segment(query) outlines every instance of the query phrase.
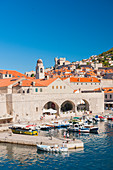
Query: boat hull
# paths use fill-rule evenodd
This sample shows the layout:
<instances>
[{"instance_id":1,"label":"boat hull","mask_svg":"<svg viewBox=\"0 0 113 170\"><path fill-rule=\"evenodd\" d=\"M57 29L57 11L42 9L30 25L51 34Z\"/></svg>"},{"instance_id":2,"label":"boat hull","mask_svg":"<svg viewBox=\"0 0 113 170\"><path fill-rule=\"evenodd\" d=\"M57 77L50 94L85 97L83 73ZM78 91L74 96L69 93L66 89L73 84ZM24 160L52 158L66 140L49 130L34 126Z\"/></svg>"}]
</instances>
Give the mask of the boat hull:
<instances>
[{"instance_id":1,"label":"boat hull","mask_svg":"<svg viewBox=\"0 0 113 170\"><path fill-rule=\"evenodd\" d=\"M66 147L52 147L45 145L37 145L37 149L38 151L49 152L59 153L64 152L68 152L68 148Z\"/></svg>"},{"instance_id":2,"label":"boat hull","mask_svg":"<svg viewBox=\"0 0 113 170\"><path fill-rule=\"evenodd\" d=\"M20 134L29 135L38 136L38 132L35 130L28 130L16 129L12 129L12 132L16 134Z\"/></svg>"}]
</instances>

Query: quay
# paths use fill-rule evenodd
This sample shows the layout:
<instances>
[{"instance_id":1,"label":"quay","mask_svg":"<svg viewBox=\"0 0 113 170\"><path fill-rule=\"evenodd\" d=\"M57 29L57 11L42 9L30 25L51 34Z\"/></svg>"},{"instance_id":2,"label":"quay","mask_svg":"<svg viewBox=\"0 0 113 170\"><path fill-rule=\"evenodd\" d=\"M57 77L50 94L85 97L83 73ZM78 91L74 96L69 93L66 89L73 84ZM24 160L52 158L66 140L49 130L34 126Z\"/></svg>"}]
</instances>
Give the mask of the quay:
<instances>
[{"instance_id":1,"label":"quay","mask_svg":"<svg viewBox=\"0 0 113 170\"><path fill-rule=\"evenodd\" d=\"M1 132L0 135L0 143L5 143L18 144L22 145L35 146L38 144L48 145L52 146L53 145L57 145L62 146L62 145L64 141L64 146L68 147L68 149L72 149L83 148L84 146L83 142L77 139L73 140L69 139L59 138L52 137L52 140L50 137L42 136L38 135L40 136L23 135L19 134L14 134L10 135L9 132Z\"/></svg>"}]
</instances>

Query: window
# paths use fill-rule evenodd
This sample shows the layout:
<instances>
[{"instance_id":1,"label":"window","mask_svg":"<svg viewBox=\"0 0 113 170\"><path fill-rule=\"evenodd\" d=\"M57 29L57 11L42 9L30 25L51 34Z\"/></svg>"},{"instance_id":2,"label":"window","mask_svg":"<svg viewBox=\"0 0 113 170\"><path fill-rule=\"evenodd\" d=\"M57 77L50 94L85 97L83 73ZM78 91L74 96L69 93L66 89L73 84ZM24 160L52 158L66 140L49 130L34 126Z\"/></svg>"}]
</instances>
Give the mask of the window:
<instances>
[{"instance_id":1,"label":"window","mask_svg":"<svg viewBox=\"0 0 113 170\"><path fill-rule=\"evenodd\" d=\"M86 84L87 86L87 83Z\"/></svg>"},{"instance_id":2,"label":"window","mask_svg":"<svg viewBox=\"0 0 113 170\"><path fill-rule=\"evenodd\" d=\"M96 86L96 83L95 84Z\"/></svg>"},{"instance_id":3,"label":"window","mask_svg":"<svg viewBox=\"0 0 113 170\"><path fill-rule=\"evenodd\" d=\"M28 94L30 92L28 88L27 91Z\"/></svg>"},{"instance_id":4,"label":"window","mask_svg":"<svg viewBox=\"0 0 113 170\"><path fill-rule=\"evenodd\" d=\"M107 98L107 94L106 93L105 98Z\"/></svg>"},{"instance_id":5,"label":"window","mask_svg":"<svg viewBox=\"0 0 113 170\"><path fill-rule=\"evenodd\" d=\"M40 73L43 73L43 68L40 68Z\"/></svg>"},{"instance_id":6,"label":"window","mask_svg":"<svg viewBox=\"0 0 113 170\"><path fill-rule=\"evenodd\" d=\"M110 95L110 98L112 98L112 95Z\"/></svg>"},{"instance_id":7,"label":"window","mask_svg":"<svg viewBox=\"0 0 113 170\"><path fill-rule=\"evenodd\" d=\"M58 89L58 86L56 86L56 89Z\"/></svg>"},{"instance_id":8,"label":"window","mask_svg":"<svg viewBox=\"0 0 113 170\"><path fill-rule=\"evenodd\" d=\"M92 86L92 83L91 84Z\"/></svg>"},{"instance_id":9,"label":"window","mask_svg":"<svg viewBox=\"0 0 113 170\"><path fill-rule=\"evenodd\" d=\"M38 112L38 107L36 107L36 112Z\"/></svg>"},{"instance_id":10,"label":"window","mask_svg":"<svg viewBox=\"0 0 113 170\"><path fill-rule=\"evenodd\" d=\"M78 83L77 84L78 86Z\"/></svg>"},{"instance_id":11,"label":"window","mask_svg":"<svg viewBox=\"0 0 113 170\"><path fill-rule=\"evenodd\" d=\"M52 86L52 89L54 89L54 86Z\"/></svg>"},{"instance_id":12,"label":"window","mask_svg":"<svg viewBox=\"0 0 113 170\"><path fill-rule=\"evenodd\" d=\"M38 88L37 89L36 87L35 92L38 92Z\"/></svg>"},{"instance_id":13,"label":"window","mask_svg":"<svg viewBox=\"0 0 113 170\"><path fill-rule=\"evenodd\" d=\"M42 92L42 88L40 88L40 92Z\"/></svg>"},{"instance_id":14,"label":"window","mask_svg":"<svg viewBox=\"0 0 113 170\"><path fill-rule=\"evenodd\" d=\"M5 77L7 77L7 74L5 74Z\"/></svg>"},{"instance_id":15,"label":"window","mask_svg":"<svg viewBox=\"0 0 113 170\"><path fill-rule=\"evenodd\" d=\"M11 74L9 74L9 77L11 77Z\"/></svg>"},{"instance_id":16,"label":"window","mask_svg":"<svg viewBox=\"0 0 113 170\"><path fill-rule=\"evenodd\" d=\"M80 84L83 85L83 83Z\"/></svg>"},{"instance_id":17,"label":"window","mask_svg":"<svg viewBox=\"0 0 113 170\"><path fill-rule=\"evenodd\" d=\"M62 89L62 86L60 86L60 89Z\"/></svg>"}]
</instances>

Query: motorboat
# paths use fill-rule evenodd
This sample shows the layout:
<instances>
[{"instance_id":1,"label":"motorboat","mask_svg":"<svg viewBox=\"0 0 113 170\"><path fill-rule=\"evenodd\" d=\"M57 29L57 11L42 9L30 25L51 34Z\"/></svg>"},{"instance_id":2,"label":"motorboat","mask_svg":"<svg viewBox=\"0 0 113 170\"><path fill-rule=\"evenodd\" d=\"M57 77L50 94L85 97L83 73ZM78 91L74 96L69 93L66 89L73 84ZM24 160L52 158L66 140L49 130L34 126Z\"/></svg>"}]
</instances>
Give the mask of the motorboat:
<instances>
[{"instance_id":1,"label":"motorboat","mask_svg":"<svg viewBox=\"0 0 113 170\"><path fill-rule=\"evenodd\" d=\"M113 120L113 116L111 115L110 114L107 118L107 120Z\"/></svg>"},{"instance_id":2,"label":"motorboat","mask_svg":"<svg viewBox=\"0 0 113 170\"><path fill-rule=\"evenodd\" d=\"M64 128L69 127L70 123L64 120L62 121L54 121L50 122L54 125L54 128Z\"/></svg>"},{"instance_id":3,"label":"motorboat","mask_svg":"<svg viewBox=\"0 0 113 170\"><path fill-rule=\"evenodd\" d=\"M101 120L100 119L97 114L96 116L92 118L93 122L96 123Z\"/></svg>"},{"instance_id":4,"label":"motorboat","mask_svg":"<svg viewBox=\"0 0 113 170\"><path fill-rule=\"evenodd\" d=\"M100 120L101 121L105 121L107 119L105 117L101 116L99 116Z\"/></svg>"},{"instance_id":5,"label":"motorboat","mask_svg":"<svg viewBox=\"0 0 113 170\"><path fill-rule=\"evenodd\" d=\"M87 126L89 125L85 126L87 125L82 125L82 126L78 124L79 125L76 124L71 126L68 128L68 131L74 132L85 133L97 133L98 131L98 127L90 126L91 125Z\"/></svg>"},{"instance_id":6,"label":"motorboat","mask_svg":"<svg viewBox=\"0 0 113 170\"><path fill-rule=\"evenodd\" d=\"M38 145L37 143L37 149L38 151L51 152L60 153L64 152L68 152L68 148L66 147L60 147L57 145L52 146L44 145Z\"/></svg>"},{"instance_id":7,"label":"motorboat","mask_svg":"<svg viewBox=\"0 0 113 170\"><path fill-rule=\"evenodd\" d=\"M88 123L92 123L93 121L93 119L88 117L87 116L87 121Z\"/></svg>"},{"instance_id":8,"label":"motorboat","mask_svg":"<svg viewBox=\"0 0 113 170\"><path fill-rule=\"evenodd\" d=\"M47 124L43 124L39 126L40 128L40 130L47 130L51 129L51 127L46 125Z\"/></svg>"},{"instance_id":9,"label":"motorboat","mask_svg":"<svg viewBox=\"0 0 113 170\"><path fill-rule=\"evenodd\" d=\"M16 134L20 134L29 135L38 136L38 131L36 130L36 126L34 125L35 126L31 125L22 125L18 124L20 125L16 124L14 125L10 127L9 127L12 131L12 132Z\"/></svg>"}]
</instances>

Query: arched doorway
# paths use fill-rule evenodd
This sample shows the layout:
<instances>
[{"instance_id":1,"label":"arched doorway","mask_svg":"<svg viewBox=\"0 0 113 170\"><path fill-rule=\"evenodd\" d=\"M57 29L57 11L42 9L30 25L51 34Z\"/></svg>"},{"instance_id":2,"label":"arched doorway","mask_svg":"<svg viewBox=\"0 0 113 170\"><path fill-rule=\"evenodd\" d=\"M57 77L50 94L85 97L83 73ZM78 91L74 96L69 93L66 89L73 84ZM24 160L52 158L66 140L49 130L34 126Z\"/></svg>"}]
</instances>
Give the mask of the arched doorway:
<instances>
[{"instance_id":1,"label":"arched doorway","mask_svg":"<svg viewBox=\"0 0 113 170\"><path fill-rule=\"evenodd\" d=\"M75 104L71 101L66 101L62 103L61 107L61 111L64 112L71 111L75 111Z\"/></svg>"},{"instance_id":2,"label":"arched doorway","mask_svg":"<svg viewBox=\"0 0 113 170\"><path fill-rule=\"evenodd\" d=\"M81 98L80 102L77 103L77 111L89 111L89 104L86 100L82 99Z\"/></svg>"},{"instance_id":3,"label":"arched doorway","mask_svg":"<svg viewBox=\"0 0 113 170\"><path fill-rule=\"evenodd\" d=\"M53 114L51 115L55 114L59 115L59 107L57 103L50 101L46 103L43 108L43 113L48 114Z\"/></svg>"}]
</instances>

